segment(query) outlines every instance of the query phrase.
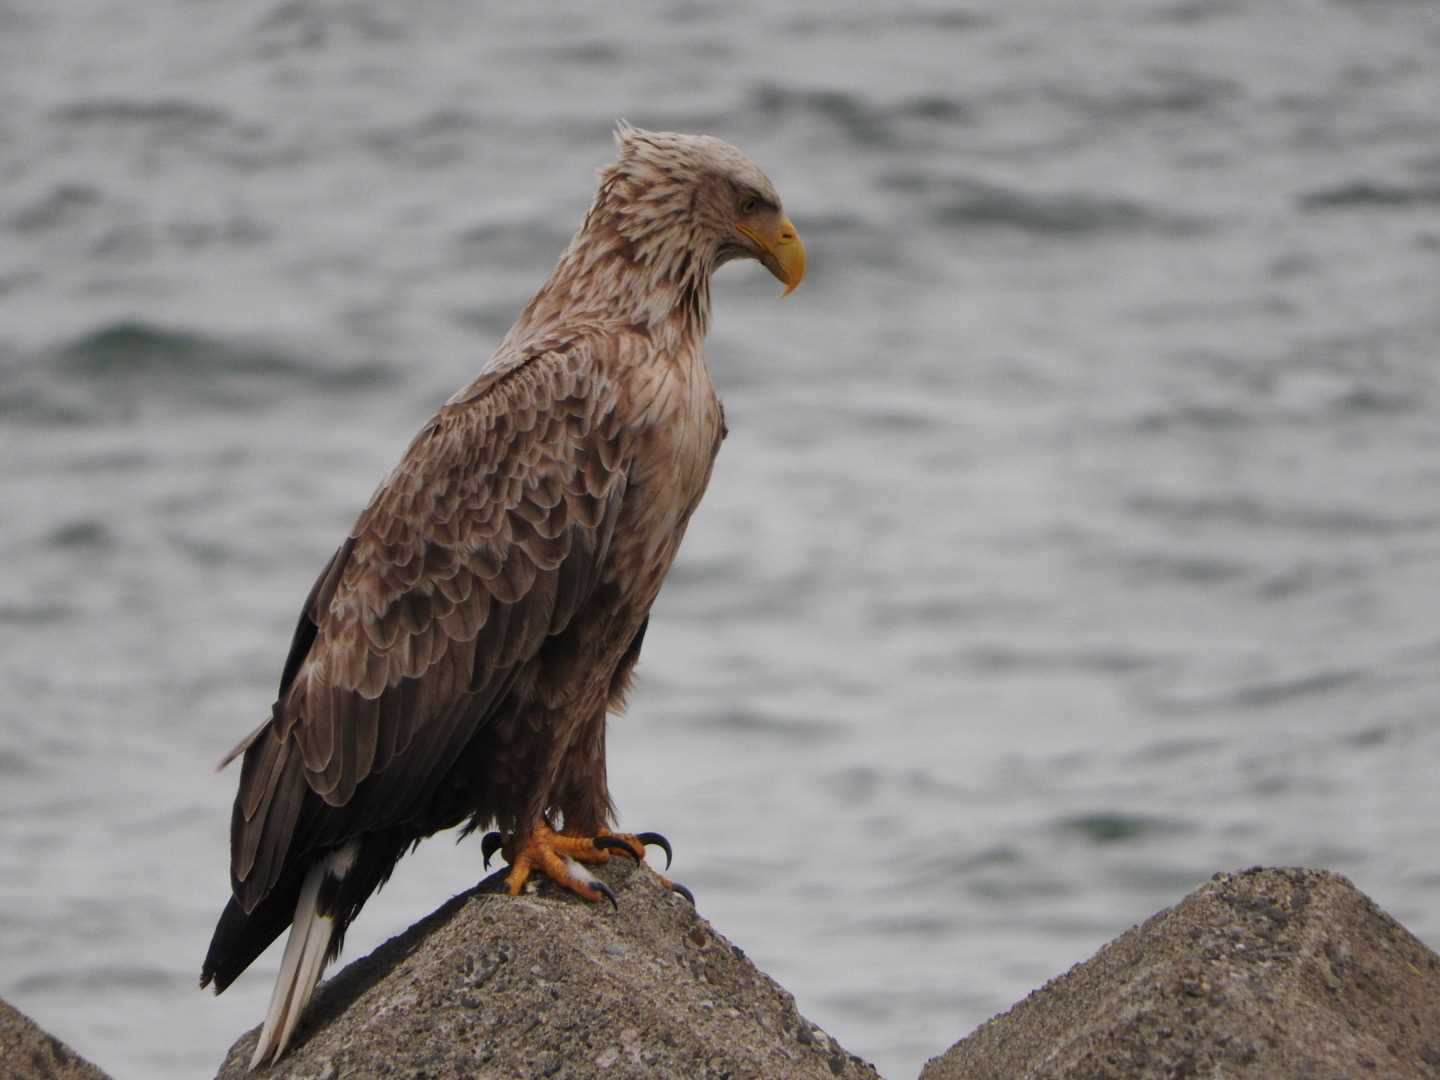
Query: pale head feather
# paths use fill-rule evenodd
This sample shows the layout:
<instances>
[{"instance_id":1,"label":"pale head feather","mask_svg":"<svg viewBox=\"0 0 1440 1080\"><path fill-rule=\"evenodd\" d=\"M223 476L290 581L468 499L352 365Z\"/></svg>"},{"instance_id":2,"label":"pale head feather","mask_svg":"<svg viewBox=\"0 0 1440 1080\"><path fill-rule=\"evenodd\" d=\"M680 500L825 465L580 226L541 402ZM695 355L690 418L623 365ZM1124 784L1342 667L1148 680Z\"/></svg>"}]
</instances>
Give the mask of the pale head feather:
<instances>
[{"instance_id":1,"label":"pale head feather","mask_svg":"<svg viewBox=\"0 0 1440 1080\"><path fill-rule=\"evenodd\" d=\"M709 322L709 279L714 270L732 259L751 255L735 226L739 202L752 195L777 208L781 200L766 175L739 149L713 136L647 131L622 121L615 127L618 160L600 169L598 189L584 221L549 278L510 335L528 337L567 318L604 315L657 330L669 322L677 332L704 334Z\"/></svg>"},{"instance_id":2,"label":"pale head feather","mask_svg":"<svg viewBox=\"0 0 1440 1080\"><path fill-rule=\"evenodd\" d=\"M621 121L613 133L619 150L618 160L599 171L600 183L592 213L605 205L621 214L622 229L637 239L661 228L687 225L690 241L715 244L720 263L744 252L734 239L735 202L750 192L778 208L781 200L772 183L754 162L736 147L713 136L648 131Z\"/></svg>"}]
</instances>

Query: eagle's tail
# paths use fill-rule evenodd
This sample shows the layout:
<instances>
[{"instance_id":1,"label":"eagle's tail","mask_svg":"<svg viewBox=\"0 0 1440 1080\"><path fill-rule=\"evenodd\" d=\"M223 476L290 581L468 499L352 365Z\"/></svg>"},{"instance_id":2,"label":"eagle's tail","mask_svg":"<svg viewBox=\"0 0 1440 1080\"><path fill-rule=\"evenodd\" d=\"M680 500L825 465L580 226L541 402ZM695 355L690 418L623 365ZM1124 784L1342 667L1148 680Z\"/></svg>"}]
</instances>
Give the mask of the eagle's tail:
<instances>
[{"instance_id":1,"label":"eagle's tail","mask_svg":"<svg viewBox=\"0 0 1440 1080\"><path fill-rule=\"evenodd\" d=\"M335 903L339 888L359 855L360 845L358 839L327 854L307 871L299 895L275 987L249 1068L253 1070L268 1058L272 1063L284 1053L305 1008L312 996L325 964L338 952L337 928L343 933L343 927L338 925L342 915Z\"/></svg>"}]
</instances>

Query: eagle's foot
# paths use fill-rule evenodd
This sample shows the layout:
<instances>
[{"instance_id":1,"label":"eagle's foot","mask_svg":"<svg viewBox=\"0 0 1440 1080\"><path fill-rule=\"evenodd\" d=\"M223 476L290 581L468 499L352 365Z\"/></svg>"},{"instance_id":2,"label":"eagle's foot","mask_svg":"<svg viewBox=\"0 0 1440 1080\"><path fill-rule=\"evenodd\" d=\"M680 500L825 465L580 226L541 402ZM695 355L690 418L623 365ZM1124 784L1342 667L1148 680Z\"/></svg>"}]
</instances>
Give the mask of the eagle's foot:
<instances>
[{"instance_id":1,"label":"eagle's foot","mask_svg":"<svg viewBox=\"0 0 1440 1080\"><path fill-rule=\"evenodd\" d=\"M501 840L495 832L486 836L482 846L487 864L496 847L500 847L510 867L505 879L506 891L511 895L519 895L532 874L538 871L553 882L591 902L606 898L618 909L618 904L610 888L585 870L582 863L605 861L609 853L595 849L592 838L561 834L541 822L526 839L517 844L513 836Z\"/></svg>"},{"instance_id":2,"label":"eagle's foot","mask_svg":"<svg viewBox=\"0 0 1440 1080\"><path fill-rule=\"evenodd\" d=\"M670 842L656 832L612 832L607 829L600 829L600 834L595 839L595 846L601 850L618 851L632 858L638 863L645 863L645 847L651 843L665 852L665 870L670 870ZM661 874L655 874L665 888L689 901L691 907L696 906L696 895L679 883Z\"/></svg>"},{"instance_id":3,"label":"eagle's foot","mask_svg":"<svg viewBox=\"0 0 1440 1080\"><path fill-rule=\"evenodd\" d=\"M666 853L668 870L672 852L669 842L661 834L650 832L638 834L616 833L602 827L594 836L555 831L542 821L525 841L516 846L514 837L503 837L499 832L490 832L481 840L484 865L488 868L491 857L500 850L511 868L505 879L506 891L517 896L537 869L556 884L593 903L605 897L618 909L614 894L604 883L587 872L582 864L606 862L613 850L643 863L647 844L658 846ZM657 874L663 885L694 903L693 894L685 887Z\"/></svg>"},{"instance_id":4,"label":"eagle's foot","mask_svg":"<svg viewBox=\"0 0 1440 1080\"><path fill-rule=\"evenodd\" d=\"M660 847L666 853L666 870L670 865L673 852L668 841L663 835L653 832L634 834L618 834L602 829L593 841L595 847L604 850L615 850L644 862L645 846L652 845ZM664 875L656 872L656 876L664 887L684 897L694 906L696 901L693 894L685 885L674 882Z\"/></svg>"},{"instance_id":5,"label":"eagle's foot","mask_svg":"<svg viewBox=\"0 0 1440 1080\"><path fill-rule=\"evenodd\" d=\"M645 861L645 846L652 845L660 847L666 854L666 870L672 861L672 849L667 839L659 833L651 832L636 834L614 833L603 827L593 839L593 847L602 850L616 850L639 861Z\"/></svg>"},{"instance_id":6,"label":"eagle's foot","mask_svg":"<svg viewBox=\"0 0 1440 1080\"><path fill-rule=\"evenodd\" d=\"M694 907L696 903L694 895L687 887L680 883L672 881L662 875L657 875L663 883L667 886L669 890L683 897Z\"/></svg>"}]
</instances>

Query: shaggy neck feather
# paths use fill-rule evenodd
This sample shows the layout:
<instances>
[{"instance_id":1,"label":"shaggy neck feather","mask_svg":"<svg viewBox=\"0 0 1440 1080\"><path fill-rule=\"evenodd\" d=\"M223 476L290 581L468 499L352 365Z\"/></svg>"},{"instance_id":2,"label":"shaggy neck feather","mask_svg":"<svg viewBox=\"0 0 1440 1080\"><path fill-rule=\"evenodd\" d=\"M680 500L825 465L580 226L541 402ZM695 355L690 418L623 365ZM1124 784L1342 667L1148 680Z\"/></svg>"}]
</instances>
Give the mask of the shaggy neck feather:
<instances>
[{"instance_id":1,"label":"shaggy neck feather","mask_svg":"<svg viewBox=\"0 0 1440 1080\"><path fill-rule=\"evenodd\" d=\"M645 331L656 344L672 348L705 336L710 320L710 277L719 261L713 240L707 239L703 226L694 220L686 193L657 182L641 187L629 176L612 166L580 228L545 283L524 312L519 322L534 331L554 330L563 311L565 319L627 325Z\"/></svg>"}]
</instances>

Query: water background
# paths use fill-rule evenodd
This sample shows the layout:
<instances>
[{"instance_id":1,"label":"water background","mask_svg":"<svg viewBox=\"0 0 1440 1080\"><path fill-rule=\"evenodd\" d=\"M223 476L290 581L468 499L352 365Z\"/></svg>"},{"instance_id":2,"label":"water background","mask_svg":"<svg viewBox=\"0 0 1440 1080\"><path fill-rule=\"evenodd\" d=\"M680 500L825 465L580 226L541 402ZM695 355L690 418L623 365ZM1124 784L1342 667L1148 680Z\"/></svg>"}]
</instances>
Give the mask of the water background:
<instances>
[{"instance_id":1,"label":"water background","mask_svg":"<svg viewBox=\"0 0 1440 1080\"><path fill-rule=\"evenodd\" d=\"M1440 6L1426 2L982 1L947 4L487 5L463 3L0 0L0 994L123 1080L204 1077L263 1011L278 960L272 951L220 999L196 990L200 960L226 893L227 820L236 777L212 765L267 712L296 612L315 574L415 428L483 362L579 223L616 119L728 137L768 169L811 249L810 277L784 304L760 267L729 267L717 278L710 358L732 431L653 619L630 713L611 725L610 778L626 826L666 831L703 911L848 1047L896 1078L1219 869L1295 863L1340 870L1431 945L1440 945L1440 62ZM479 877L479 848L437 837L406 861L350 933L345 957L359 956Z\"/></svg>"}]
</instances>

